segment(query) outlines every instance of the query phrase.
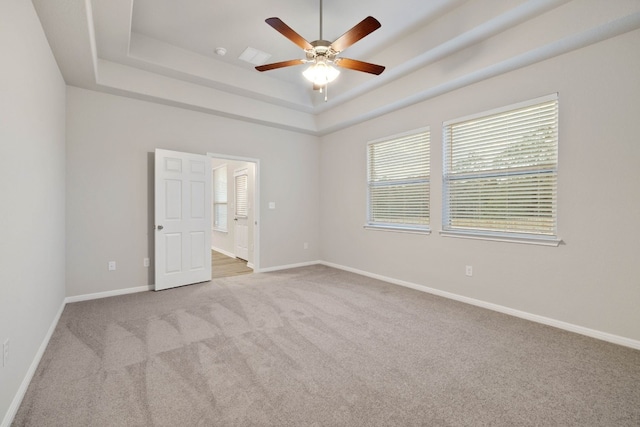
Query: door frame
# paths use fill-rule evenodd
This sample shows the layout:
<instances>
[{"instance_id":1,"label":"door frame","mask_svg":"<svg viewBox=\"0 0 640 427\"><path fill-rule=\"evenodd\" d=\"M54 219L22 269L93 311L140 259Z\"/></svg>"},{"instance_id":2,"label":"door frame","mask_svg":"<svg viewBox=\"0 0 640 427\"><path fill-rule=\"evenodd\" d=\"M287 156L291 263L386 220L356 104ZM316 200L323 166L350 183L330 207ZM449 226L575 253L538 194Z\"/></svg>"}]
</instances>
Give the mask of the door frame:
<instances>
[{"instance_id":1,"label":"door frame","mask_svg":"<svg viewBox=\"0 0 640 427\"><path fill-rule=\"evenodd\" d=\"M254 180L253 178L254 191L252 203L254 216L253 221L253 243L253 257L253 267L254 273L260 272L260 190L260 159L238 156L207 152L208 157L212 158L245 162L254 164Z\"/></svg>"}]
</instances>

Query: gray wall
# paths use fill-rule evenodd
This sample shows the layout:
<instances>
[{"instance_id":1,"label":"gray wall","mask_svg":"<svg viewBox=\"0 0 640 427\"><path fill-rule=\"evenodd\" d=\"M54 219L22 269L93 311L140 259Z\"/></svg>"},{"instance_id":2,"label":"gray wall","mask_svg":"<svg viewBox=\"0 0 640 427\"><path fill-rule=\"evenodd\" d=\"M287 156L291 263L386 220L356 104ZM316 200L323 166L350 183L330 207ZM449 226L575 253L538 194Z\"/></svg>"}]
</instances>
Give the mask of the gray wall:
<instances>
[{"instance_id":1,"label":"gray wall","mask_svg":"<svg viewBox=\"0 0 640 427\"><path fill-rule=\"evenodd\" d=\"M3 55L0 71L0 223L3 227L0 242L0 350L6 339L10 339L10 352L8 362L4 368L0 366L0 422L17 409L11 405L28 373L33 360L62 306L65 295L65 86L31 2L19 0L3 0L0 4L0 51Z\"/></svg>"},{"instance_id":2,"label":"gray wall","mask_svg":"<svg viewBox=\"0 0 640 427\"><path fill-rule=\"evenodd\" d=\"M631 339L640 340L640 274L637 266L640 253L640 143L640 78L640 31L635 31L565 55L463 88L323 138L321 148L321 258L331 263L420 285ZM551 247L440 237L442 197L442 122L447 120L530 99L559 91L560 116L558 220L559 234L565 243L558 247ZM435 231L429 236L367 230L363 229L366 218L366 142L371 140L424 126L431 126L431 228ZM473 277L465 277L465 265L473 265Z\"/></svg>"},{"instance_id":3,"label":"gray wall","mask_svg":"<svg viewBox=\"0 0 640 427\"><path fill-rule=\"evenodd\" d=\"M143 267L143 257L153 258L152 154L156 148L204 154L211 153L260 159L260 268L266 268L315 261L319 255L319 138L181 109L72 87L67 89L67 296L74 296L143 286L153 284L153 269ZM107 263L112 260L117 262L117 271L107 271ZM269 200L276 202L277 210L267 209ZM303 242L309 242L309 249L303 250Z\"/></svg>"}]
</instances>

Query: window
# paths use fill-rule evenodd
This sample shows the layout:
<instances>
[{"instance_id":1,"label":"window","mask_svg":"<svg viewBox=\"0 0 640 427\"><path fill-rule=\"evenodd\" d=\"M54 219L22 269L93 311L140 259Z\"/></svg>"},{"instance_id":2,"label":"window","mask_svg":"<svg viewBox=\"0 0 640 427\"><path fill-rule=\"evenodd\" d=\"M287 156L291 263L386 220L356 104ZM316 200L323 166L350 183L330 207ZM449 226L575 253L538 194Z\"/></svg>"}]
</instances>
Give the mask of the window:
<instances>
[{"instance_id":1,"label":"window","mask_svg":"<svg viewBox=\"0 0 640 427\"><path fill-rule=\"evenodd\" d=\"M213 226L214 230L226 232L228 230L227 221L228 217L227 196L227 166L223 165L213 170L213 187L214 191L213 196Z\"/></svg>"},{"instance_id":2,"label":"window","mask_svg":"<svg viewBox=\"0 0 640 427\"><path fill-rule=\"evenodd\" d=\"M413 132L371 142L367 146L368 168L368 212L367 227L382 228L422 232L427 232L429 224L429 182L430 164L429 129L421 129Z\"/></svg>"},{"instance_id":3,"label":"window","mask_svg":"<svg viewBox=\"0 0 640 427\"><path fill-rule=\"evenodd\" d=\"M558 98L554 95L493 111L444 123L443 206L443 235L459 235L492 237L501 240L519 240L558 245L556 228L558 129Z\"/></svg>"},{"instance_id":4,"label":"window","mask_svg":"<svg viewBox=\"0 0 640 427\"><path fill-rule=\"evenodd\" d=\"M240 171L236 171L235 176L235 184L236 204L235 213L236 217L240 217L245 218L248 216L248 178L247 171L248 170L244 169Z\"/></svg>"}]
</instances>

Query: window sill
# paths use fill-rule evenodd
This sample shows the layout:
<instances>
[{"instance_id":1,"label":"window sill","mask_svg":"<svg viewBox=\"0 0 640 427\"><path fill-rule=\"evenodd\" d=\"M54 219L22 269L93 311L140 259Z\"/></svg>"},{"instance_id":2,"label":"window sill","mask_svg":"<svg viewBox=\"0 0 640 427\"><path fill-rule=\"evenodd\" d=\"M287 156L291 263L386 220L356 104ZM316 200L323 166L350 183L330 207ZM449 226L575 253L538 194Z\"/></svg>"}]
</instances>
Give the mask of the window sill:
<instances>
[{"instance_id":1,"label":"window sill","mask_svg":"<svg viewBox=\"0 0 640 427\"><path fill-rule=\"evenodd\" d=\"M562 240L557 238L529 236L511 236L487 233L466 231L446 231L442 230L438 233L444 237L464 238L469 239L493 241L502 242L527 244L558 247L562 242Z\"/></svg>"},{"instance_id":2,"label":"window sill","mask_svg":"<svg viewBox=\"0 0 640 427\"><path fill-rule=\"evenodd\" d=\"M372 230L392 232L429 235L432 231L429 229L420 228L402 227L390 226L374 225L366 224L362 227L367 230Z\"/></svg>"}]
</instances>

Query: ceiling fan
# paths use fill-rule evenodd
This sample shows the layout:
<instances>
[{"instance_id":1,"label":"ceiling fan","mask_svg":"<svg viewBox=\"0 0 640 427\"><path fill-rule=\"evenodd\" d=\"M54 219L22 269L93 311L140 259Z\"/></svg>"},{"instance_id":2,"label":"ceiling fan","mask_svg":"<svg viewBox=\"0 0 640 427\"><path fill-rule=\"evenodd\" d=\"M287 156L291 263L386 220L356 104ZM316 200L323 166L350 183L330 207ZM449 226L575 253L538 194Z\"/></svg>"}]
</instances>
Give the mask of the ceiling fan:
<instances>
[{"instance_id":1,"label":"ceiling fan","mask_svg":"<svg viewBox=\"0 0 640 427\"><path fill-rule=\"evenodd\" d=\"M265 22L304 50L306 59L297 59L267 64L254 67L260 72L281 68L311 63L312 65L303 74L308 80L312 81L314 90L322 90L327 84L335 79L340 72L331 66L331 63L339 67L379 75L385 70L384 66L347 58L338 57L339 54L347 48L382 26L377 19L369 16L342 35L332 43L322 39L322 0L320 0L320 39L310 43L277 17L267 18Z\"/></svg>"}]
</instances>

